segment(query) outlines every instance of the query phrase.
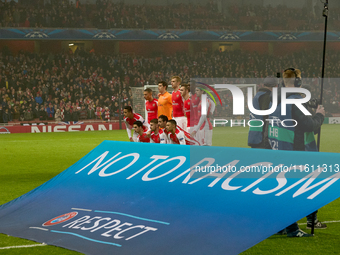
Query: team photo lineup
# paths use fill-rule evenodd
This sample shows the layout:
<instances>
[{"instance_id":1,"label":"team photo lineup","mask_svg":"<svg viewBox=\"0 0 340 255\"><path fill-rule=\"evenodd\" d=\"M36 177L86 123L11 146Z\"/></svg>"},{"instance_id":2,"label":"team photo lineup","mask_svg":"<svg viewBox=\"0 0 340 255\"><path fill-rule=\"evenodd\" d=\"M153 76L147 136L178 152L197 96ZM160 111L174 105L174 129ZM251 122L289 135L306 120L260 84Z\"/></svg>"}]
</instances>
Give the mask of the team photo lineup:
<instances>
[{"instance_id":1,"label":"team photo lineup","mask_svg":"<svg viewBox=\"0 0 340 255\"><path fill-rule=\"evenodd\" d=\"M134 142L172 144L191 145L212 146L212 131L213 127L210 118L213 114L215 109L215 104L210 98L205 97L207 108L207 114L201 114L201 99L204 91L200 86L195 86L193 95L191 92L192 86L188 84L181 83L181 78L175 75L171 79L171 85L173 89L172 95L167 91L168 87L168 83L164 81L158 82L158 100L153 97L153 91L149 88L145 89L143 93L145 101L145 107L147 112L145 121L141 114L134 112L131 106L125 106L123 111L126 128L130 142ZM132 128L134 132L132 136Z\"/></svg>"}]
</instances>

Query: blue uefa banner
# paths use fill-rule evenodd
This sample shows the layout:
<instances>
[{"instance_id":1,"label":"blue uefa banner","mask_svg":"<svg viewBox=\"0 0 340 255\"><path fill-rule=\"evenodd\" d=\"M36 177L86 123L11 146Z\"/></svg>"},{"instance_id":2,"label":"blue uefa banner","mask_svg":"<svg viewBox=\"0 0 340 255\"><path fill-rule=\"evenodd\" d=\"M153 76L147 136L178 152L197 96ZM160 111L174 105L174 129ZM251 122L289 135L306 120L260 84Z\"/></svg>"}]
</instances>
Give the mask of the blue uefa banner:
<instances>
[{"instance_id":1,"label":"blue uefa banner","mask_svg":"<svg viewBox=\"0 0 340 255\"><path fill-rule=\"evenodd\" d=\"M278 31L237 31L215 30L161 30L157 29L153 30L127 29L78 29L66 28L64 29L56 28L0 28L0 38L3 40L59 40L102 40L119 41L124 40L141 41L145 40L160 41L194 41L245 42L266 42L270 41L275 42L321 42L324 38L324 34L320 32L300 32ZM339 41L340 32L328 31L326 40L335 42Z\"/></svg>"},{"instance_id":2,"label":"blue uefa banner","mask_svg":"<svg viewBox=\"0 0 340 255\"><path fill-rule=\"evenodd\" d=\"M335 153L295 152L237 148L166 145L105 141L75 164L51 180L32 191L0 207L0 232L11 235L66 248L88 254L160 254L164 255L183 254L237 254L245 250L339 197L340 155Z\"/></svg>"}]
</instances>

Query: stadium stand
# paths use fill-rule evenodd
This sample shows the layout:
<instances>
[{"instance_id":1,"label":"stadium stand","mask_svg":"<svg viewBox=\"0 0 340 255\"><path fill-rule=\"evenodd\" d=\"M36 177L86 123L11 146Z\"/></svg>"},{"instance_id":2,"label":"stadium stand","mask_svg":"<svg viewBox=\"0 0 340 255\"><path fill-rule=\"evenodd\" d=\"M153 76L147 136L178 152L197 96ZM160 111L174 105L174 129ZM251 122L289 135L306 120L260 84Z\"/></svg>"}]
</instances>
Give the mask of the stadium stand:
<instances>
[{"instance_id":1,"label":"stadium stand","mask_svg":"<svg viewBox=\"0 0 340 255\"><path fill-rule=\"evenodd\" d=\"M133 104L131 87L142 87L146 84L157 84L159 80L169 81L171 76L178 75L186 82L193 78L213 78L225 77L225 82L233 82L227 78L238 78L237 82L241 83L245 79L261 78L281 72L293 63L302 70L314 98L318 98L320 93L319 78L321 74L321 65L315 63L315 59L321 59L321 52L306 50L283 56L237 50L220 52L207 51L194 53L182 52L168 56L156 53L151 57L128 54L115 55L87 52L79 47L76 51L56 54L39 54L20 51L16 56L3 47L0 57L0 122L23 121L29 122L37 120L78 121L89 119L108 120L108 110L112 119L118 119L120 102L122 107ZM304 30L322 30L323 20L320 14L321 10L316 7L293 8L279 5L275 7L242 4L219 7L213 0L204 5L193 4L141 5L127 4L123 2L116 3L106 0L97 0L92 2L60 0L43 0L9 1L0 1L0 26L5 27L63 28L138 29L196 29L247 30L287 30L291 31ZM329 79L325 81L324 104L328 116L340 112L340 83L335 79ZM339 52L333 49L328 52L326 78L340 78ZM331 15L329 22L329 30L340 28L340 15ZM224 107L230 106L232 98L230 94L226 93L222 97ZM335 7L333 13L340 13Z\"/></svg>"},{"instance_id":2,"label":"stadium stand","mask_svg":"<svg viewBox=\"0 0 340 255\"><path fill-rule=\"evenodd\" d=\"M242 83L243 79L252 79L274 75L294 63L302 69L305 80L310 86L312 98L319 98L319 89L320 65L315 63L314 59L322 59L317 52L303 52L282 56L255 53L251 55L245 51L210 52L206 54L198 53L193 55L181 53L170 57L157 57L151 58L126 55L108 55L104 56L79 50L74 54L51 54L47 55L21 52L16 56L12 56L8 51L0 54L0 122L9 122L14 120L29 121L38 119L42 120L54 120L57 109L61 109L61 120L68 121L90 119L104 120L105 107L109 108L111 118L116 120L119 112L119 98L122 106L133 105L131 87L141 87L147 84L156 84L160 80L169 80L174 75L178 75L188 82L191 78L204 78L225 77L225 83L232 82L231 78L238 78L237 82ZM335 79L325 80L324 103L328 116L340 112L340 83ZM339 55L337 51L329 51L329 55L326 78L338 78L340 73ZM222 99L224 107L231 105L231 96L226 93ZM85 106L86 114L81 106Z\"/></svg>"},{"instance_id":3,"label":"stadium stand","mask_svg":"<svg viewBox=\"0 0 340 255\"><path fill-rule=\"evenodd\" d=\"M63 0L41 1L19 1L20 4L13 1L0 1L0 26L7 27L82 28L118 29L119 28L124 29L128 28L133 29L193 29L226 30L271 30L310 31L323 29L323 20L321 16L321 8L295 8L283 6L272 7L270 6L234 5L226 7L222 10L218 8L217 4L211 1L205 5L189 4L175 4L162 6L152 5L135 5L122 3L114 3L104 0L98 0L93 4L87 3L81 4L80 1L67 1ZM340 15L333 15L329 21L329 30L336 30L340 28ZM334 13L339 13L339 10L333 9Z\"/></svg>"}]
</instances>

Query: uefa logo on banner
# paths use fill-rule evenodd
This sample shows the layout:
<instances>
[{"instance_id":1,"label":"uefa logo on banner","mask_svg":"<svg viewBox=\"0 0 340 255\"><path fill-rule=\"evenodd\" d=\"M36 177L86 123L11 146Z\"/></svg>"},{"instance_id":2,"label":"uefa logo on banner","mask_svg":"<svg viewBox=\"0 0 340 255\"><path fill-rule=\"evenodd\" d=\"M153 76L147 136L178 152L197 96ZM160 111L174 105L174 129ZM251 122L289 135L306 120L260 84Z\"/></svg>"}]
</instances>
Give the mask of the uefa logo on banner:
<instances>
[{"instance_id":1,"label":"uefa logo on banner","mask_svg":"<svg viewBox=\"0 0 340 255\"><path fill-rule=\"evenodd\" d=\"M44 226L50 226L62 223L67 221L75 217L78 213L79 212L69 212L71 213L67 213L54 218L42 224Z\"/></svg>"}]
</instances>

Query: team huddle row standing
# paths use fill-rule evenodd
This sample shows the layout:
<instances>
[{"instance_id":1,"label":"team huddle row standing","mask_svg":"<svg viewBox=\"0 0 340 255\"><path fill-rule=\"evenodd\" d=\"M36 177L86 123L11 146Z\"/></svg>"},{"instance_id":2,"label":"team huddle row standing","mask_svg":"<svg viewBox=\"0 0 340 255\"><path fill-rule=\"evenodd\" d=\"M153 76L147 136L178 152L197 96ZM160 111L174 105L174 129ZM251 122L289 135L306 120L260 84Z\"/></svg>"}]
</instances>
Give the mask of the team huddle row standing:
<instances>
[{"instance_id":1,"label":"team huddle row standing","mask_svg":"<svg viewBox=\"0 0 340 255\"><path fill-rule=\"evenodd\" d=\"M181 78L175 75L171 80L173 91L171 95L167 90L169 85L164 81L158 82L158 100L153 97L151 88L144 89L145 106L147 113L146 120L139 114L134 112L130 106L124 107L124 119L126 126L128 136L131 142L162 143L188 145L199 145L212 146L212 131L213 127L211 123L210 119L215 109L215 104L210 98L204 97L206 101L207 114L201 114L201 104L204 91L202 87L185 84L181 84ZM193 86L195 92L193 95L190 91ZM132 136L132 129L135 129Z\"/></svg>"}]
</instances>

